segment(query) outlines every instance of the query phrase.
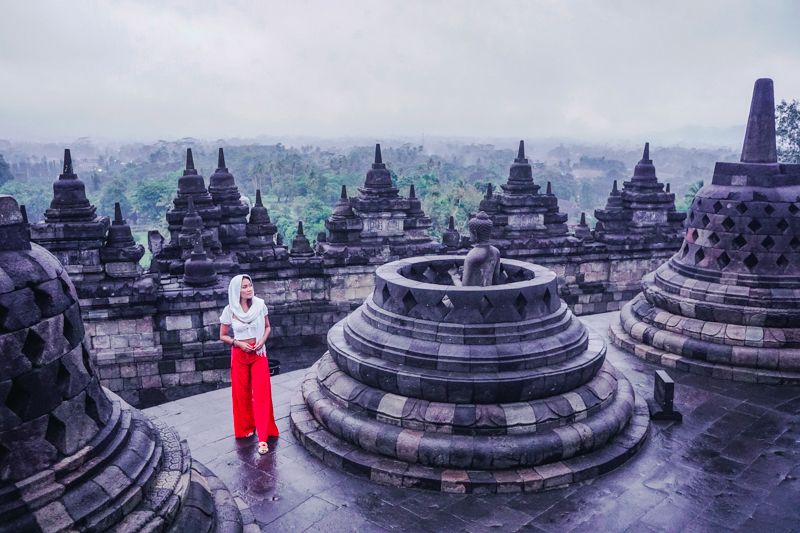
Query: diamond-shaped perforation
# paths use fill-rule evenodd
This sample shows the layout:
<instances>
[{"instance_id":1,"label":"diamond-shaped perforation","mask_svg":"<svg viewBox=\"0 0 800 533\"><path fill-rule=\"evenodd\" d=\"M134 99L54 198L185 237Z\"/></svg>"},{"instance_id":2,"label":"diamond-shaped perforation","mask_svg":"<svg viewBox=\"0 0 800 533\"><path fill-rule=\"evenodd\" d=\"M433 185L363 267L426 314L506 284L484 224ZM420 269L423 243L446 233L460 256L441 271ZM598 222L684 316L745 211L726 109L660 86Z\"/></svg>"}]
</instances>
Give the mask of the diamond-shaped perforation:
<instances>
[{"instance_id":1,"label":"diamond-shaped perforation","mask_svg":"<svg viewBox=\"0 0 800 533\"><path fill-rule=\"evenodd\" d=\"M95 370L92 364L91 358L89 352L86 347L84 343L81 348L82 350L82 359L86 372L91 375L95 374Z\"/></svg>"},{"instance_id":2,"label":"diamond-shaped perforation","mask_svg":"<svg viewBox=\"0 0 800 533\"><path fill-rule=\"evenodd\" d=\"M735 238L734 238L732 242L734 249L738 250L745 246L747 242L743 235L739 235Z\"/></svg>"},{"instance_id":3,"label":"diamond-shaped perforation","mask_svg":"<svg viewBox=\"0 0 800 533\"><path fill-rule=\"evenodd\" d=\"M692 238L692 242L696 242L699 236L699 233L697 229L693 229L691 233Z\"/></svg>"},{"instance_id":4,"label":"diamond-shaped perforation","mask_svg":"<svg viewBox=\"0 0 800 533\"><path fill-rule=\"evenodd\" d=\"M721 209L722 211L723 205L720 201L718 201L713 205L714 213L717 214L718 214Z\"/></svg>"},{"instance_id":5,"label":"diamond-shaped perforation","mask_svg":"<svg viewBox=\"0 0 800 533\"><path fill-rule=\"evenodd\" d=\"M62 397L67 397L70 383L72 376L68 369L64 364L63 361L60 361L58 370L57 379L57 385L62 394Z\"/></svg>"},{"instance_id":6,"label":"diamond-shaped perforation","mask_svg":"<svg viewBox=\"0 0 800 533\"><path fill-rule=\"evenodd\" d=\"M755 233L756 232L763 227L762 226L762 225L758 219L754 218L747 225L748 228Z\"/></svg>"},{"instance_id":7,"label":"diamond-shaped perforation","mask_svg":"<svg viewBox=\"0 0 800 533\"><path fill-rule=\"evenodd\" d=\"M759 262L757 257L752 253L744 260L744 262L745 266L751 271L757 266Z\"/></svg>"},{"instance_id":8,"label":"diamond-shaped perforation","mask_svg":"<svg viewBox=\"0 0 800 533\"><path fill-rule=\"evenodd\" d=\"M484 319L490 313L494 306L488 298L484 295L478 307L479 312Z\"/></svg>"},{"instance_id":9,"label":"diamond-shaped perforation","mask_svg":"<svg viewBox=\"0 0 800 533\"><path fill-rule=\"evenodd\" d=\"M552 296L550 291L548 287L545 292L543 297L543 301L547 309L550 309L552 302Z\"/></svg>"},{"instance_id":10,"label":"diamond-shaped perforation","mask_svg":"<svg viewBox=\"0 0 800 533\"><path fill-rule=\"evenodd\" d=\"M63 278L59 278L62 288L63 291L69 300L70 304L74 303L76 301L73 297L68 283Z\"/></svg>"},{"instance_id":11,"label":"diamond-shaped perforation","mask_svg":"<svg viewBox=\"0 0 800 533\"><path fill-rule=\"evenodd\" d=\"M695 215L694 211L691 211L689 215L689 221L692 222L694 221Z\"/></svg>"},{"instance_id":12,"label":"diamond-shaped perforation","mask_svg":"<svg viewBox=\"0 0 800 533\"><path fill-rule=\"evenodd\" d=\"M688 244L684 243L681 254L681 258L683 259L684 258L688 255L689 251L689 249Z\"/></svg>"},{"instance_id":13,"label":"diamond-shaped perforation","mask_svg":"<svg viewBox=\"0 0 800 533\"><path fill-rule=\"evenodd\" d=\"M707 227L710 222L710 217L709 219L708 215L704 215L701 220L701 222L703 225L703 227Z\"/></svg>"},{"instance_id":14,"label":"diamond-shaped perforation","mask_svg":"<svg viewBox=\"0 0 800 533\"><path fill-rule=\"evenodd\" d=\"M425 270L422 275L429 283L433 283L437 276L437 274L429 265Z\"/></svg>"},{"instance_id":15,"label":"diamond-shaped perforation","mask_svg":"<svg viewBox=\"0 0 800 533\"><path fill-rule=\"evenodd\" d=\"M768 215L770 215L775 212L775 208L771 205L768 204L765 208L765 213Z\"/></svg>"},{"instance_id":16,"label":"diamond-shaped perforation","mask_svg":"<svg viewBox=\"0 0 800 533\"><path fill-rule=\"evenodd\" d=\"M406 312L410 312L418 303L409 289L404 297L403 297L402 301L406 310Z\"/></svg>"},{"instance_id":17,"label":"diamond-shaped perforation","mask_svg":"<svg viewBox=\"0 0 800 533\"><path fill-rule=\"evenodd\" d=\"M748 209L747 205L743 202L740 202L736 207L736 209L739 213L743 215Z\"/></svg>"},{"instance_id":18,"label":"diamond-shaped perforation","mask_svg":"<svg viewBox=\"0 0 800 533\"><path fill-rule=\"evenodd\" d=\"M772 249L775 245L775 241L769 236L767 236L763 241L762 239L761 245L768 251Z\"/></svg>"},{"instance_id":19,"label":"diamond-shaped perforation","mask_svg":"<svg viewBox=\"0 0 800 533\"><path fill-rule=\"evenodd\" d=\"M31 398L31 393L14 380L5 400L5 406L13 412L20 418L23 419Z\"/></svg>"},{"instance_id":20,"label":"diamond-shaped perforation","mask_svg":"<svg viewBox=\"0 0 800 533\"><path fill-rule=\"evenodd\" d=\"M47 291L39 290L35 287L33 287L34 301L35 305L40 309L42 316L50 316L50 314L46 311L51 308L53 303L53 298Z\"/></svg>"},{"instance_id":21,"label":"diamond-shaped perforation","mask_svg":"<svg viewBox=\"0 0 800 533\"><path fill-rule=\"evenodd\" d=\"M57 449L63 451L66 438L66 425L59 419L55 416L51 414L49 417L47 429L45 435L45 439Z\"/></svg>"},{"instance_id":22,"label":"diamond-shaped perforation","mask_svg":"<svg viewBox=\"0 0 800 533\"><path fill-rule=\"evenodd\" d=\"M722 223L723 228L727 231L729 231L733 228L735 227L735 223L730 217L726 217L726 218Z\"/></svg>"},{"instance_id":23,"label":"diamond-shaped perforation","mask_svg":"<svg viewBox=\"0 0 800 533\"><path fill-rule=\"evenodd\" d=\"M67 315L65 313L64 318L63 331L63 335L67 341L71 348L75 347L81 340L76 329L72 324Z\"/></svg>"},{"instance_id":24,"label":"diamond-shaped perforation","mask_svg":"<svg viewBox=\"0 0 800 533\"><path fill-rule=\"evenodd\" d=\"M705 256L704 252L703 252L702 248L696 252L694 257L695 263L696 264L698 264L704 260Z\"/></svg>"},{"instance_id":25,"label":"diamond-shaped perforation","mask_svg":"<svg viewBox=\"0 0 800 533\"><path fill-rule=\"evenodd\" d=\"M714 232L713 232L709 235L708 240L714 245L718 244L720 240L720 237Z\"/></svg>"},{"instance_id":26,"label":"diamond-shaped perforation","mask_svg":"<svg viewBox=\"0 0 800 533\"><path fill-rule=\"evenodd\" d=\"M382 296L384 305L388 302L391 297L391 293L386 285L385 284L381 292Z\"/></svg>"},{"instance_id":27,"label":"diamond-shaped perforation","mask_svg":"<svg viewBox=\"0 0 800 533\"><path fill-rule=\"evenodd\" d=\"M38 365L44 352L45 346L45 340L33 330L29 328L25 342L22 348L22 352L34 365Z\"/></svg>"},{"instance_id":28,"label":"diamond-shaped perforation","mask_svg":"<svg viewBox=\"0 0 800 533\"><path fill-rule=\"evenodd\" d=\"M789 243L789 245L792 249L794 252L800 251L800 239L798 239L795 235Z\"/></svg>"},{"instance_id":29,"label":"diamond-shaped perforation","mask_svg":"<svg viewBox=\"0 0 800 533\"><path fill-rule=\"evenodd\" d=\"M525 319L526 309L528 302L521 292L515 300L513 305L515 309L521 317L523 319Z\"/></svg>"},{"instance_id":30,"label":"diamond-shaped perforation","mask_svg":"<svg viewBox=\"0 0 800 533\"><path fill-rule=\"evenodd\" d=\"M698 207L701 207L702 205L702 199L698 199L697 203Z\"/></svg>"},{"instance_id":31,"label":"diamond-shaped perforation","mask_svg":"<svg viewBox=\"0 0 800 533\"><path fill-rule=\"evenodd\" d=\"M800 210L796 204L790 204L788 210L792 215L796 215Z\"/></svg>"},{"instance_id":32,"label":"diamond-shaped perforation","mask_svg":"<svg viewBox=\"0 0 800 533\"><path fill-rule=\"evenodd\" d=\"M0 333L11 331L5 325L9 314L9 310L6 306L0 305Z\"/></svg>"},{"instance_id":33,"label":"diamond-shaped perforation","mask_svg":"<svg viewBox=\"0 0 800 533\"><path fill-rule=\"evenodd\" d=\"M717 264L720 270L722 270L728 266L729 265L731 261L729 257L726 252L723 252L717 259Z\"/></svg>"},{"instance_id":34,"label":"diamond-shaped perforation","mask_svg":"<svg viewBox=\"0 0 800 533\"><path fill-rule=\"evenodd\" d=\"M788 266L789 262L787 258L782 254L781 254L776 261L777 266L782 269Z\"/></svg>"},{"instance_id":35,"label":"diamond-shaped perforation","mask_svg":"<svg viewBox=\"0 0 800 533\"><path fill-rule=\"evenodd\" d=\"M789 225L787 221L784 219L782 219L778 222L777 226L778 230L782 232L788 229Z\"/></svg>"}]
</instances>

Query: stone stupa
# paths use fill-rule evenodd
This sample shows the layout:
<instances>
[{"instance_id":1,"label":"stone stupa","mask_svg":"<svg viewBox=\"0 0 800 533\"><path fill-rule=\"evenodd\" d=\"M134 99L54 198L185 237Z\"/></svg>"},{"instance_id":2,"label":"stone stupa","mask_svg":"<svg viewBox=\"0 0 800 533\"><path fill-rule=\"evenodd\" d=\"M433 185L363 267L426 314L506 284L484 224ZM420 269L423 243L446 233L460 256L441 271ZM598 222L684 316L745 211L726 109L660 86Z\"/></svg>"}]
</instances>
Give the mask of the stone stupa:
<instances>
[{"instance_id":1,"label":"stone stupa","mask_svg":"<svg viewBox=\"0 0 800 533\"><path fill-rule=\"evenodd\" d=\"M712 182L699 191L691 205L684 242L679 252L654 272L643 278L641 293L621 310L620 325L611 326L614 343L644 359L670 367L710 377L771 384L800 384L800 209L800 165L777 163L774 97L772 79L758 79L755 85L740 163L716 163Z\"/></svg>"},{"instance_id":2,"label":"stone stupa","mask_svg":"<svg viewBox=\"0 0 800 533\"><path fill-rule=\"evenodd\" d=\"M500 258L497 250L486 244L492 226L489 216L481 212L469 226L485 249L467 256L427 256L392 262L377 268L375 292L356 310L328 331L328 351L309 371L291 405L292 431L305 447L325 463L378 482L448 492L515 492L540 490L592 478L617 467L634 455L646 438L649 426L646 404L636 398L631 384L607 360L603 338L587 329L558 297L556 275L541 266ZM462 281L471 268L477 279ZM464 267L468 261L478 261L478 266Z\"/></svg>"},{"instance_id":3,"label":"stone stupa","mask_svg":"<svg viewBox=\"0 0 800 533\"><path fill-rule=\"evenodd\" d=\"M44 248L30 241L29 229L14 198L0 194L0 533L100 532L113 531L228 533L242 532L242 518L228 490L215 478L209 487L211 472L192 460L186 441L181 442L174 430L162 424L154 424L144 414L100 386L97 371L88 351L76 290L64 267Z\"/></svg>"}]
</instances>

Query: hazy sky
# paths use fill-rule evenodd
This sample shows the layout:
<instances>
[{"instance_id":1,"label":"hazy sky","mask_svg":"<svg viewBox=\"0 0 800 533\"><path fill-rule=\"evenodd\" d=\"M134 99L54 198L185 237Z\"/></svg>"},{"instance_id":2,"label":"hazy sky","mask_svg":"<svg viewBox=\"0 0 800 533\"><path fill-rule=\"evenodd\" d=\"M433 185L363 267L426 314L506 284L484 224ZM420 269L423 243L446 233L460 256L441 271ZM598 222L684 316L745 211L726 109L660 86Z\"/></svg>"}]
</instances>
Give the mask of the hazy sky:
<instances>
[{"instance_id":1,"label":"hazy sky","mask_svg":"<svg viewBox=\"0 0 800 533\"><path fill-rule=\"evenodd\" d=\"M800 1L656 1L394 2L134 1L3 1L0 22L0 138L75 139L82 136L122 140L310 135L328 137L442 135L527 138L565 136L588 140L634 139L646 134L699 126L705 128L728 128L745 124L754 79L767 76L775 80L776 99L800 99Z\"/></svg>"}]
</instances>

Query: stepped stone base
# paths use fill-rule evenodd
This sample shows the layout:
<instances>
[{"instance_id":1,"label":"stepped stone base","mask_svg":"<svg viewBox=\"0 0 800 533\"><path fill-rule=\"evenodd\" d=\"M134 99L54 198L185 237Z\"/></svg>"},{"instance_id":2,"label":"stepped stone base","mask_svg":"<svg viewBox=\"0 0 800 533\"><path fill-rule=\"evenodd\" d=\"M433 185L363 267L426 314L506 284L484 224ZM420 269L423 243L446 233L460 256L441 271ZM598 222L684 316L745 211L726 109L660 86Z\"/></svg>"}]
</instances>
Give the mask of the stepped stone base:
<instances>
[{"instance_id":1,"label":"stepped stone base","mask_svg":"<svg viewBox=\"0 0 800 533\"><path fill-rule=\"evenodd\" d=\"M193 461L186 441L181 441L173 429L160 422L154 423L117 396L105 390L114 407L109 422L83 449L35 475L0 490L0 533L21 532L98 532L241 533L243 528L241 515L230 493L222 482L201 464Z\"/></svg>"},{"instance_id":2,"label":"stepped stone base","mask_svg":"<svg viewBox=\"0 0 800 533\"><path fill-rule=\"evenodd\" d=\"M463 470L432 467L390 458L370 452L342 440L330 433L314 418L303 392L299 392L292 398L291 413L291 426L293 433L306 449L326 464L379 483L453 493L496 493L533 492L562 486L596 477L618 467L634 456L644 444L649 434L649 411L643 399L636 398L633 414L625 429L598 451L552 463L531 467L494 470ZM313 387L317 380L319 362L309 369L304 385ZM620 375L620 381L627 381ZM377 435L378 444L382 438Z\"/></svg>"},{"instance_id":3,"label":"stepped stone base","mask_svg":"<svg viewBox=\"0 0 800 533\"><path fill-rule=\"evenodd\" d=\"M643 334L654 335L653 328L643 323L639 323L642 327L633 329L629 331L620 324L611 324L609 335L612 342L620 348L638 357L647 361L690 373L718 379L755 383L778 385L800 385L800 372L795 372L736 366L694 359L675 354L650 346L643 341Z\"/></svg>"}]
</instances>

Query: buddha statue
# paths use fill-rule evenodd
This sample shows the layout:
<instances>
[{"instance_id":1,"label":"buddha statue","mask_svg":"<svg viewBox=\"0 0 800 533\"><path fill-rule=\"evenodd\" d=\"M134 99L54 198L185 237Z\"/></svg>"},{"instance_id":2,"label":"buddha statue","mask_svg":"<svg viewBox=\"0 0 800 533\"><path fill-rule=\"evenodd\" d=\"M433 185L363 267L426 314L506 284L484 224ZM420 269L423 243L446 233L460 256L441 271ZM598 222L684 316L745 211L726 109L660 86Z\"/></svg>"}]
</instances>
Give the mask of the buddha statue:
<instances>
[{"instance_id":1,"label":"buddha statue","mask_svg":"<svg viewBox=\"0 0 800 533\"><path fill-rule=\"evenodd\" d=\"M462 279L462 286L486 286L498 284L500 272L500 250L488 243L493 227L493 222L485 212L481 211L469 221L468 225L472 241L475 245L465 258Z\"/></svg>"}]
</instances>

